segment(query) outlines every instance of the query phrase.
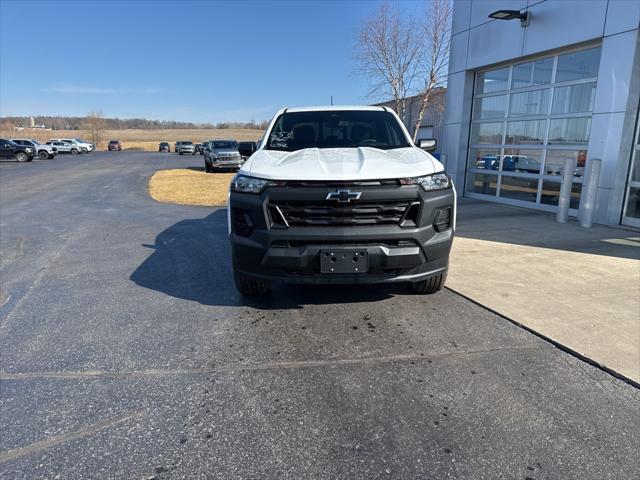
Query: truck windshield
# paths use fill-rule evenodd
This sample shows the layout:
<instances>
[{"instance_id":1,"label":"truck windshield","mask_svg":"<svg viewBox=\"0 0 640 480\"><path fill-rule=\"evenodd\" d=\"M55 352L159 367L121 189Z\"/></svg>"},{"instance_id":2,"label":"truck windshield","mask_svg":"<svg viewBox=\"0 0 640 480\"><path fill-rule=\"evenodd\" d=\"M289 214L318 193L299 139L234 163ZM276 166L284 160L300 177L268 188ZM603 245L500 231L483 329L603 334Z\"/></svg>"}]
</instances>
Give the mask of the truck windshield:
<instances>
[{"instance_id":1,"label":"truck windshield","mask_svg":"<svg viewBox=\"0 0 640 480\"><path fill-rule=\"evenodd\" d=\"M214 141L216 142L212 142L212 149L223 149L227 148L228 149L232 149L237 148L237 146L235 142L229 141Z\"/></svg>"},{"instance_id":2,"label":"truck windshield","mask_svg":"<svg viewBox=\"0 0 640 480\"><path fill-rule=\"evenodd\" d=\"M391 149L409 147L408 141L395 117L387 111L355 110L332 110L325 111L285 112L278 117L268 137L266 149L271 150L293 151L308 148L335 148L368 147L383 149Z\"/></svg>"}]
</instances>

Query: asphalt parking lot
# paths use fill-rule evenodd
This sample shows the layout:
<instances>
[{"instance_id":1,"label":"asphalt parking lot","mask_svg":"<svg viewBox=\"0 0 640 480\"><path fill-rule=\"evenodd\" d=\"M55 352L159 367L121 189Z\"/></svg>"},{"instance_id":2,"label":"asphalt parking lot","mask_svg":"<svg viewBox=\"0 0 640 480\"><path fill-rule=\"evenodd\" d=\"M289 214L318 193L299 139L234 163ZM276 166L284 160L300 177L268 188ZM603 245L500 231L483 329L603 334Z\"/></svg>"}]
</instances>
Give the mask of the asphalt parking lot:
<instances>
[{"instance_id":1,"label":"asphalt parking lot","mask_svg":"<svg viewBox=\"0 0 640 480\"><path fill-rule=\"evenodd\" d=\"M640 391L573 357L503 319L447 290L432 296L412 296L404 286L349 287L278 287L270 298L247 302L236 292L231 278L224 209L158 204L146 195L147 178L160 167L203 167L202 157L152 153L100 152L26 164L0 163L0 290L0 479L127 479L304 479L308 478L355 479L631 479L640 470Z\"/></svg>"}]
</instances>

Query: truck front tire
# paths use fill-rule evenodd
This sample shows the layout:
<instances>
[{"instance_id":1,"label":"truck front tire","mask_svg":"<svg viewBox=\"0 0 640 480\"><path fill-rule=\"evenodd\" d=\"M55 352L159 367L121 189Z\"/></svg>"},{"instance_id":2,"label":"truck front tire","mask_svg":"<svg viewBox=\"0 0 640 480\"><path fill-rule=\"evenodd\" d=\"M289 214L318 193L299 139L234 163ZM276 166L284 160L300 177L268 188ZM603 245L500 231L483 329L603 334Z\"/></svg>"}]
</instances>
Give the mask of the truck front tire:
<instances>
[{"instance_id":1,"label":"truck front tire","mask_svg":"<svg viewBox=\"0 0 640 480\"><path fill-rule=\"evenodd\" d=\"M43 160L47 159L49 158L49 154L47 151L43 150L42 150L38 153L38 157Z\"/></svg>"},{"instance_id":2,"label":"truck front tire","mask_svg":"<svg viewBox=\"0 0 640 480\"><path fill-rule=\"evenodd\" d=\"M241 294L247 296L262 296L268 294L271 289L269 283L261 279L243 274L238 272L234 265L234 278L236 287Z\"/></svg>"},{"instance_id":3,"label":"truck front tire","mask_svg":"<svg viewBox=\"0 0 640 480\"><path fill-rule=\"evenodd\" d=\"M412 292L420 294L432 294L437 292L441 290L444 286L447 275L447 271L429 278L423 281L417 282L411 284Z\"/></svg>"}]
</instances>

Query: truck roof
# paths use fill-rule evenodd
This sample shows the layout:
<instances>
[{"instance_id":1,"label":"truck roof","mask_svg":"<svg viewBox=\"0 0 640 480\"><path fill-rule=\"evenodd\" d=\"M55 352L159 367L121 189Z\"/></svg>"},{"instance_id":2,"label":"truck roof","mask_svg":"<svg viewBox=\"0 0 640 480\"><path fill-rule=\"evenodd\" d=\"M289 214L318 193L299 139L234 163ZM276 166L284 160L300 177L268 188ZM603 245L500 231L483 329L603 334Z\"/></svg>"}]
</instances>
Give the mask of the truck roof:
<instances>
[{"instance_id":1,"label":"truck roof","mask_svg":"<svg viewBox=\"0 0 640 480\"><path fill-rule=\"evenodd\" d=\"M310 106L283 108L281 112L285 111L290 112L324 111L341 111L348 110L371 111L385 111L387 108L380 106L374 106L352 105L332 105L328 106Z\"/></svg>"}]
</instances>

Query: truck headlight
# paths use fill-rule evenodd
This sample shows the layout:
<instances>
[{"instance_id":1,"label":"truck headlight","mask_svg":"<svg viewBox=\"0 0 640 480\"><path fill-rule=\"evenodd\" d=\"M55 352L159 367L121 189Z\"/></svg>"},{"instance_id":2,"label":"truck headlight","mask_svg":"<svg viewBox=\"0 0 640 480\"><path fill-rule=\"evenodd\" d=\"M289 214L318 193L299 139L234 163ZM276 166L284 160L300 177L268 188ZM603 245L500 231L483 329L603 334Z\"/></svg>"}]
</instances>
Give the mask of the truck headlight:
<instances>
[{"instance_id":1,"label":"truck headlight","mask_svg":"<svg viewBox=\"0 0 640 480\"><path fill-rule=\"evenodd\" d=\"M260 194L267 186L283 186L285 182L273 181L252 177L245 175L238 174L233 179L231 183L231 191L242 193L249 193Z\"/></svg>"},{"instance_id":2,"label":"truck headlight","mask_svg":"<svg viewBox=\"0 0 640 480\"><path fill-rule=\"evenodd\" d=\"M440 172L434 174L418 177L400 179L400 184L407 185L416 184L421 186L426 191L432 191L446 189L451 187L450 177L445 172Z\"/></svg>"}]
</instances>

